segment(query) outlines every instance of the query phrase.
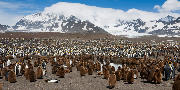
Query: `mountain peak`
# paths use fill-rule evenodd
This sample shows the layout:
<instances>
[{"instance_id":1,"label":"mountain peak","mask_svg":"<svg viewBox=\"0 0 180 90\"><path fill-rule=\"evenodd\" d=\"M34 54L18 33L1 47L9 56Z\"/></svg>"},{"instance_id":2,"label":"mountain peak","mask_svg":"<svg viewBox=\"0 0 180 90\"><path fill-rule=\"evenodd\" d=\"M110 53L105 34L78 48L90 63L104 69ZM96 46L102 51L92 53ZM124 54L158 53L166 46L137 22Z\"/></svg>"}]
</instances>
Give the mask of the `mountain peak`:
<instances>
[{"instance_id":1,"label":"mountain peak","mask_svg":"<svg viewBox=\"0 0 180 90\"><path fill-rule=\"evenodd\" d=\"M8 29L9 28L11 27L7 25L1 25L0 23L0 31L4 31Z\"/></svg>"},{"instance_id":2,"label":"mountain peak","mask_svg":"<svg viewBox=\"0 0 180 90\"><path fill-rule=\"evenodd\" d=\"M164 22L170 22L176 19L172 16L169 15L163 18L159 19L159 21Z\"/></svg>"},{"instance_id":3,"label":"mountain peak","mask_svg":"<svg viewBox=\"0 0 180 90\"><path fill-rule=\"evenodd\" d=\"M180 17L180 15L177 14L161 13L148 12L135 9L131 9L127 11L126 12L121 10L108 8L102 8L94 6L89 6L84 4L60 2L44 9L44 11L30 15L28 15L23 18L18 22L17 21L16 25L12 27L17 31L39 32L51 32L72 33L81 33L90 32L97 33L95 32L102 33L107 33L107 32L114 35L137 35L158 34L180 34L180 25L178 17Z\"/></svg>"}]
</instances>

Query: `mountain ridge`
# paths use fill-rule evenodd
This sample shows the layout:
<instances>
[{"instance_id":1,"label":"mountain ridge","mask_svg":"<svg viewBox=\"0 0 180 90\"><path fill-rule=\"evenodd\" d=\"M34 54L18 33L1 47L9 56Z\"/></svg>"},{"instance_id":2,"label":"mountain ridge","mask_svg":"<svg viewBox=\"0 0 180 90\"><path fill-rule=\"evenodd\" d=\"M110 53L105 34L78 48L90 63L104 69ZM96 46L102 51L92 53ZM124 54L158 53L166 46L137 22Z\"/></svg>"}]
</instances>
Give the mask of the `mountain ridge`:
<instances>
[{"instance_id":1,"label":"mountain ridge","mask_svg":"<svg viewBox=\"0 0 180 90\"><path fill-rule=\"evenodd\" d=\"M16 25L12 26L13 31L34 32L51 32L72 33L83 33L87 32L100 33L109 33L115 35L130 35L138 36L150 34L155 35L180 35L180 16L179 14L167 13L153 13L141 11L136 9L132 9L125 12L121 10L116 10L109 8L100 8L98 7L75 3L70 3L60 2L44 9L44 11L30 15L28 15L23 18L16 23Z\"/></svg>"}]
</instances>

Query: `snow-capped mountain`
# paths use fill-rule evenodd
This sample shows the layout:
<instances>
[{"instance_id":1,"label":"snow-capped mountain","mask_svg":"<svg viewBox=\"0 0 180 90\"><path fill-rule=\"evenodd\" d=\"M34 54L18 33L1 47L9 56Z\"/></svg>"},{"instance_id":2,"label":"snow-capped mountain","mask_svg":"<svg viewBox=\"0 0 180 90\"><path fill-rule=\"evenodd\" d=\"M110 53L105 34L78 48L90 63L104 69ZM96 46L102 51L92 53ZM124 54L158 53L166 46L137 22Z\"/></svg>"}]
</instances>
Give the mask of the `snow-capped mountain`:
<instances>
[{"instance_id":1,"label":"snow-capped mountain","mask_svg":"<svg viewBox=\"0 0 180 90\"><path fill-rule=\"evenodd\" d=\"M92 32L105 33L107 32L114 35L132 35L136 36L149 34L164 35L180 35L180 14L174 13L160 13L148 12L135 9L131 9L127 11L120 10L108 8L102 8L94 6L90 6L82 4L76 3L72 3L60 2L44 9L42 12L26 16L16 23L16 25L12 27L15 31L19 31L40 32L58 32L67 33Z\"/></svg>"},{"instance_id":2,"label":"snow-capped mountain","mask_svg":"<svg viewBox=\"0 0 180 90\"><path fill-rule=\"evenodd\" d=\"M143 21L140 19L133 20L131 21L121 21L121 20L118 22L120 23L113 27L122 28L123 31L124 29L124 32L133 31L140 33L144 33L156 35L180 35L180 17L176 18L171 16L168 16L157 20L149 21Z\"/></svg>"},{"instance_id":3,"label":"snow-capped mountain","mask_svg":"<svg viewBox=\"0 0 180 90\"><path fill-rule=\"evenodd\" d=\"M180 35L180 17L176 18L175 18L171 16L167 16L167 17L161 19L155 22L157 23L153 26L156 28L152 29L154 30L148 33L150 33L160 35L158 34L165 35L163 34L170 35ZM158 27L159 25L159 29Z\"/></svg>"},{"instance_id":4,"label":"snow-capped mountain","mask_svg":"<svg viewBox=\"0 0 180 90\"><path fill-rule=\"evenodd\" d=\"M159 19L158 22L161 22L166 23L171 22L175 20L175 18L169 15L167 17Z\"/></svg>"},{"instance_id":5,"label":"snow-capped mountain","mask_svg":"<svg viewBox=\"0 0 180 90\"><path fill-rule=\"evenodd\" d=\"M0 32L3 32L9 28L11 27L7 25L1 25L0 23Z\"/></svg>"},{"instance_id":6,"label":"snow-capped mountain","mask_svg":"<svg viewBox=\"0 0 180 90\"><path fill-rule=\"evenodd\" d=\"M88 21L83 21L79 19L74 16L66 17L63 15L57 15L49 14L43 15L42 13L38 13L36 14L35 14L28 16L25 17L18 22L17 21L16 25L12 27L17 31L21 31L36 32L53 32L70 33L85 33L89 32L96 33L107 33L106 31L99 27L95 25ZM30 19L31 18L33 19ZM35 19L37 20L34 20Z\"/></svg>"}]
</instances>

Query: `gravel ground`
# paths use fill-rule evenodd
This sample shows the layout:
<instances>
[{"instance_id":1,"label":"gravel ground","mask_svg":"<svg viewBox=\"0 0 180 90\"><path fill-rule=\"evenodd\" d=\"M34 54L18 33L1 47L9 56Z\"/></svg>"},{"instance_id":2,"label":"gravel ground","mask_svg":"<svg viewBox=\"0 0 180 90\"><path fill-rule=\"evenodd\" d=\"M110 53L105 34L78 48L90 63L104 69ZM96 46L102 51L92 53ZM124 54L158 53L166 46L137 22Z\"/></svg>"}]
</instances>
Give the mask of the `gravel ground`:
<instances>
[{"instance_id":1,"label":"gravel ground","mask_svg":"<svg viewBox=\"0 0 180 90\"><path fill-rule=\"evenodd\" d=\"M115 36L108 34L95 34L90 33L86 34L74 33L75 34L71 33L65 33L49 32L31 33L33 32L29 33L19 32L8 32L6 33L0 33L0 38L28 38L26 39L35 38L44 38L59 39L74 39L78 40L78 39L82 40L97 39L103 38L114 39L114 38L118 39L129 40L133 42L137 42L141 41L146 42L151 42L152 40L158 42L170 40L172 40L180 42L180 37L159 37L150 35L148 36L143 36L136 38L129 38L122 36Z\"/></svg>"},{"instance_id":2,"label":"gravel ground","mask_svg":"<svg viewBox=\"0 0 180 90\"><path fill-rule=\"evenodd\" d=\"M7 81L1 79L0 82L3 82L3 90L108 90L107 85L108 87L108 82L106 79L102 79L102 77L98 76L97 77L95 72L93 75L88 75L81 77L79 71L78 72L74 66L73 71L74 72L68 73L65 76L65 78L59 78L51 73L51 67L48 63L47 68L47 76L43 79L39 79L35 82L30 82L27 80L26 80L24 76L17 77L17 82L15 83L10 83ZM163 81L163 83L161 84L154 84L143 82L139 77L137 80L136 78L134 84L127 84L127 83L122 81L118 81L114 89L112 90L171 90L172 85L173 81L172 80L168 81ZM43 80L47 79L51 79L49 78L57 79L60 81L57 83L47 83Z\"/></svg>"}]
</instances>

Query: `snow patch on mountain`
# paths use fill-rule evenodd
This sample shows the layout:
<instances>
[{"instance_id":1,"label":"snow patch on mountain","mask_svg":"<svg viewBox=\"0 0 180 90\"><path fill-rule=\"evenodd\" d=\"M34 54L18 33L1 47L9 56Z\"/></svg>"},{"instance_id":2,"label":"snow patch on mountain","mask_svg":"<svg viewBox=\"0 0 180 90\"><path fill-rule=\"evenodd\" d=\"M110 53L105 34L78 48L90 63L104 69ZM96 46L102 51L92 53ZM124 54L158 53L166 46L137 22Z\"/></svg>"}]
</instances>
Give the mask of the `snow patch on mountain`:
<instances>
[{"instance_id":1,"label":"snow patch on mountain","mask_svg":"<svg viewBox=\"0 0 180 90\"><path fill-rule=\"evenodd\" d=\"M55 32L73 32L96 31L96 29L102 31L104 30L114 35L120 35L139 36L153 34L180 34L180 28L179 24L180 18L180 14L168 12L161 12L157 13L153 12L149 12L136 9L131 9L127 11L125 11L118 9L106 8L102 8L94 6L89 6L84 4L76 3L59 2L49 7L46 7L43 12L30 15L26 16L23 18L18 22L16 24L13 28L16 30L25 30L29 31L48 32L48 31Z\"/></svg>"},{"instance_id":2,"label":"snow patch on mountain","mask_svg":"<svg viewBox=\"0 0 180 90\"><path fill-rule=\"evenodd\" d=\"M58 3L46 8L45 9L43 12L44 15L49 14L57 16L59 15L63 15L67 17L74 16L82 20L88 20L98 26L102 26L100 27L107 26L112 26L118 23L119 19L122 20L128 21L135 20L139 18L143 20L144 21L151 21L159 19L170 14L171 16L175 17L180 16L179 14L173 13L156 13L143 11L135 9L131 9L126 12L122 10L118 9L106 8L102 8L94 6L88 6L84 4L74 3L73 3L62 2ZM40 19L42 20L41 17ZM38 18L37 20L39 20Z\"/></svg>"}]
</instances>

